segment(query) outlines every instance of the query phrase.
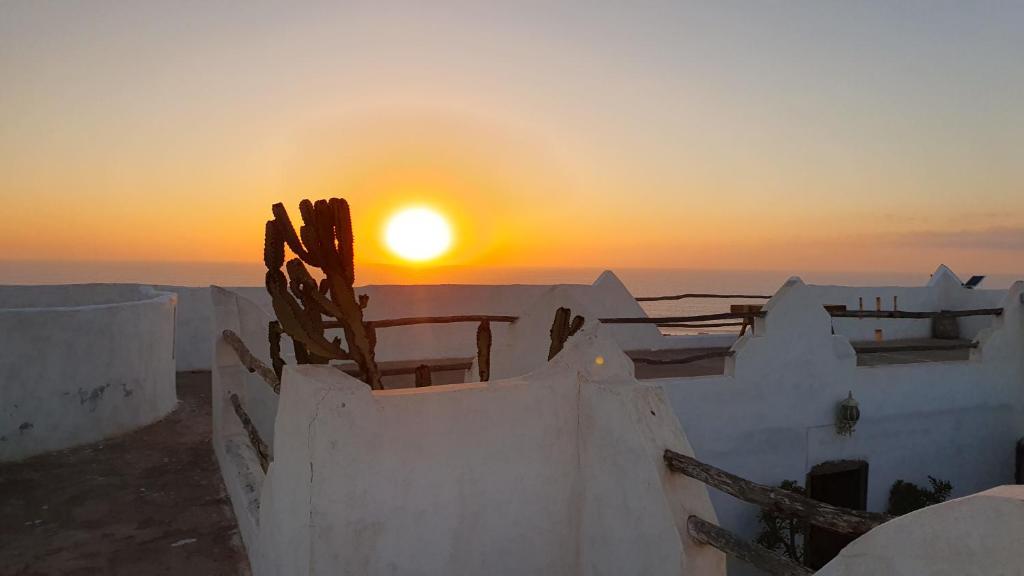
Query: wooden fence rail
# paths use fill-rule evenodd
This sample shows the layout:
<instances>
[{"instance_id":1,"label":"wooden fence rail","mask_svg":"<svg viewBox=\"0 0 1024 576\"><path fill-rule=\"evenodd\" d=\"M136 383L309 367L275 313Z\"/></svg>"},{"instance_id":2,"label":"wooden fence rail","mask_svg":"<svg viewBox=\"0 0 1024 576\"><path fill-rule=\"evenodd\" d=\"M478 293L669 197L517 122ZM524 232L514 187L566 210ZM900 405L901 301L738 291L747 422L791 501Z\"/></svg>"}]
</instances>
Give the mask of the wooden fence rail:
<instances>
[{"instance_id":1,"label":"wooden fence rail","mask_svg":"<svg viewBox=\"0 0 1024 576\"><path fill-rule=\"evenodd\" d=\"M248 435L251 444L258 456L261 467L265 473L268 469L271 460L269 447L262 438L258 430L245 411L237 394L231 393L230 400L236 414Z\"/></svg>"},{"instance_id":2,"label":"wooden fence rail","mask_svg":"<svg viewBox=\"0 0 1024 576\"><path fill-rule=\"evenodd\" d=\"M754 317L764 317L765 311L759 311L757 312L732 312L700 315L684 316L658 317L632 317L600 318L599 322L610 324L652 324L675 323L703 322L708 321L736 319L748 319Z\"/></svg>"},{"instance_id":3,"label":"wooden fence rail","mask_svg":"<svg viewBox=\"0 0 1024 576\"><path fill-rule=\"evenodd\" d=\"M734 354L734 350L723 350L719 351L714 351L677 358L658 359L652 358L632 358L634 363L653 365L674 365L691 363L709 359L729 357Z\"/></svg>"},{"instance_id":4,"label":"wooden fence rail","mask_svg":"<svg viewBox=\"0 0 1024 576\"><path fill-rule=\"evenodd\" d=\"M677 300L691 298L722 299L769 299L773 296L767 295L754 295L732 294L689 293L684 294L659 296L636 297L635 300L640 301L656 301Z\"/></svg>"},{"instance_id":5,"label":"wooden fence rail","mask_svg":"<svg viewBox=\"0 0 1024 576\"><path fill-rule=\"evenodd\" d=\"M723 327L740 327L745 325L747 323L741 322L704 323L673 323L659 323L655 325L660 328L700 328Z\"/></svg>"},{"instance_id":6,"label":"wooden fence rail","mask_svg":"<svg viewBox=\"0 0 1024 576\"><path fill-rule=\"evenodd\" d=\"M222 332L222 336L225 341L236 353L241 364L251 373L257 373L276 393L280 393L280 380L272 369L263 364L261 360L254 356L239 336L230 329L227 329Z\"/></svg>"},{"instance_id":7,"label":"wooden fence rail","mask_svg":"<svg viewBox=\"0 0 1024 576\"><path fill-rule=\"evenodd\" d=\"M977 348L979 344L976 342L952 342L948 343L922 344L894 345L853 345L857 354L865 354L895 352L907 352L953 350L972 349Z\"/></svg>"},{"instance_id":8,"label":"wooden fence rail","mask_svg":"<svg viewBox=\"0 0 1024 576\"><path fill-rule=\"evenodd\" d=\"M754 544L721 527L691 514L687 521L687 529L689 534L695 541L712 546L728 554L743 560L773 576L810 576L814 572L792 560L759 545Z\"/></svg>"},{"instance_id":9,"label":"wooden fence rail","mask_svg":"<svg viewBox=\"0 0 1024 576\"><path fill-rule=\"evenodd\" d=\"M665 462L670 469L688 476L735 497L782 515L798 518L820 527L844 534L859 535L890 519L888 515L837 507L785 490L758 484L671 450L665 450L664 455Z\"/></svg>"},{"instance_id":10,"label":"wooden fence rail","mask_svg":"<svg viewBox=\"0 0 1024 576\"><path fill-rule=\"evenodd\" d=\"M515 316L491 315L452 315L450 316L435 316L413 317L373 320L365 321L366 326L373 328L379 328L428 324L460 323L467 322L487 322L510 323L514 322L519 318ZM323 321L324 328L337 328L342 327L342 323L337 321Z\"/></svg>"},{"instance_id":11,"label":"wooden fence rail","mask_svg":"<svg viewBox=\"0 0 1024 576\"><path fill-rule=\"evenodd\" d=\"M941 317L959 317L993 315L997 316L1003 314L1003 308L997 308L935 311L914 311L892 310L885 311L877 310L848 310L833 308L827 309L833 318L889 318L922 319Z\"/></svg>"}]
</instances>

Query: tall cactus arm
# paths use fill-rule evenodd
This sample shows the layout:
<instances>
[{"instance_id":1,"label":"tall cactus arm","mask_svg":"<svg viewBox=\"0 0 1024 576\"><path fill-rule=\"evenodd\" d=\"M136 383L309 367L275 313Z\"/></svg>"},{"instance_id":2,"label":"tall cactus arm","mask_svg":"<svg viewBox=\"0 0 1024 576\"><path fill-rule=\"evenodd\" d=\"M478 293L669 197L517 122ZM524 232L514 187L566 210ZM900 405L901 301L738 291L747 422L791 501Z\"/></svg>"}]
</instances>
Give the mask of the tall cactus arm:
<instances>
[{"instance_id":1,"label":"tall cactus arm","mask_svg":"<svg viewBox=\"0 0 1024 576\"><path fill-rule=\"evenodd\" d=\"M292 252L305 261L309 262L309 255L303 246L295 232L294 227L284 206L280 203L275 203L272 207L272 211L274 215L278 230ZM310 262L314 266L317 264Z\"/></svg>"}]
</instances>

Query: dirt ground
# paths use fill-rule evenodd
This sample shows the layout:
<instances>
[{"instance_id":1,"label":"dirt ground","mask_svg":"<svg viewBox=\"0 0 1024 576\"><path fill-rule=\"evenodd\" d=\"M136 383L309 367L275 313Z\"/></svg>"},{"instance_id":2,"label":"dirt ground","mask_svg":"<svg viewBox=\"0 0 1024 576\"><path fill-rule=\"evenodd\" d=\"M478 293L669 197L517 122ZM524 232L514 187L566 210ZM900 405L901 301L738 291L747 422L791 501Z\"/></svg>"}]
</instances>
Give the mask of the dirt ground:
<instances>
[{"instance_id":1,"label":"dirt ground","mask_svg":"<svg viewBox=\"0 0 1024 576\"><path fill-rule=\"evenodd\" d=\"M249 568L211 445L210 376L208 372L178 373L177 386L179 405L168 417L143 429L98 443L38 456L21 462L0 465L0 575L137 575L249 575Z\"/></svg>"}]
</instances>

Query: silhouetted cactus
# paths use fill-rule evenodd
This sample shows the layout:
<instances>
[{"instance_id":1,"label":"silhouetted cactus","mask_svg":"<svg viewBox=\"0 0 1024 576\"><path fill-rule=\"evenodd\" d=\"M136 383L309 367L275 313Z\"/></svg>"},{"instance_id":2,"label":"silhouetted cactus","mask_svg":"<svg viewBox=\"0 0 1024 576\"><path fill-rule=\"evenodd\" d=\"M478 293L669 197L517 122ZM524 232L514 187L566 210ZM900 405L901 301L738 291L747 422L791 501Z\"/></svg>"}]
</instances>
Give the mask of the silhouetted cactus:
<instances>
[{"instance_id":1,"label":"silhouetted cactus","mask_svg":"<svg viewBox=\"0 0 1024 576\"><path fill-rule=\"evenodd\" d=\"M563 349L564 345L569 338L581 329L584 323L584 318L578 315L573 318L570 308L560 307L556 311L552 327L550 331L551 341L548 357L548 361L552 359Z\"/></svg>"},{"instance_id":2,"label":"silhouetted cactus","mask_svg":"<svg viewBox=\"0 0 1024 576\"><path fill-rule=\"evenodd\" d=\"M334 198L313 203L302 199L299 208L303 223L297 234L284 206L279 203L273 205L274 219L266 223L264 261L267 267L266 284L281 329L295 341L296 360L301 363L325 363L332 359L351 359L358 365L366 382L374 389L381 389L380 373L374 358L375 339L372 328L364 324L362 312L369 300L365 295L356 296L353 287L355 278L353 238L349 207L344 199ZM341 326L349 350L343 349L339 338L328 340L324 333L325 328ZM306 269L305 264L319 268L326 276L318 283ZM284 262L285 244L296 257ZM334 318L338 321L325 324L322 316ZM288 276L280 270L283 264Z\"/></svg>"}]
</instances>

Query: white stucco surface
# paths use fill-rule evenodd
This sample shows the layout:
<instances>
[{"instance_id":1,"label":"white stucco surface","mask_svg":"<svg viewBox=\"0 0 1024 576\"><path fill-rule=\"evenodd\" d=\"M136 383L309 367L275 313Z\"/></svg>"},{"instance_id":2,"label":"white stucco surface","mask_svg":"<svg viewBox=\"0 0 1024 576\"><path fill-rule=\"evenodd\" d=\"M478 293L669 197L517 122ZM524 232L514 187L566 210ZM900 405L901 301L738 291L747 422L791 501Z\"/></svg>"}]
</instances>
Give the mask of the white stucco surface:
<instances>
[{"instance_id":1,"label":"white stucco surface","mask_svg":"<svg viewBox=\"0 0 1024 576\"><path fill-rule=\"evenodd\" d=\"M883 524L852 542L832 561L815 574L819 576L920 576L984 576L1024 574L1022 563L1021 536L1024 532L1024 485L1007 485L916 511Z\"/></svg>"},{"instance_id":2,"label":"white stucco surface","mask_svg":"<svg viewBox=\"0 0 1024 576\"><path fill-rule=\"evenodd\" d=\"M286 367L275 437L275 460L263 485L254 571L258 576L308 574L722 574L725 565L721 553L679 536L690 513L715 521L706 490L700 483L668 473L660 457L666 447L689 453L689 445L657 386L640 384L631 378L631 364L607 335L594 326L584 331L556 361L520 379L371 393L366 385L326 366Z\"/></svg>"},{"instance_id":3,"label":"white stucco surface","mask_svg":"<svg viewBox=\"0 0 1024 576\"><path fill-rule=\"evenodd\" d=\"M767 317L758 320L754 332L738 339L724 375L653 380L661 384L699 459L749 479L773 485L788 479L804 484L811 467L832 460L863 460L869 464L867 499L868 510L885 511L891 484L900 479L926 486L928 474L952 482L955 496L969 494L1013 481L1014 446L1024 433L1021 399L1024 380L1021 283L1000 294L995 306L1006 306L1002 316L984 318L985 327L976 332L979 346L966 361L928 362L860 367L849 338L837 327L821 305L836 303L837 290L807 285L793 278L767 304ZM757 507L713 491L712 498L722 526L751 539L758 535ZM851 391L860 404L861 417L852 436L839 436L834 429L837 406ZM994 301L993 293L961 294L961 306L942 304L945 296L931 295L933 305L923 309L974 307L982 300ZM739 561L730 561L730 574L755 574L754 570ZM869 328L848 328L847 335L864 334L876 320L864 320ZM849 293L875 294L874 288L849 288ZM949 293L970 292L958 286L947 286Z\"/></svg>"},{"instance_id":4,"label":"white stucco surface","mask_svg":"<svg viewBox=\"0 0 1024 576\"><path fill-rule=\"evenodd\" d=\"M176 296L139 285L88 285L30 286L0 286L0 461L14 460L49 451L92 442L151 423L169 413L176 405L174 342Z\"/></svg>"}]
</instances>

